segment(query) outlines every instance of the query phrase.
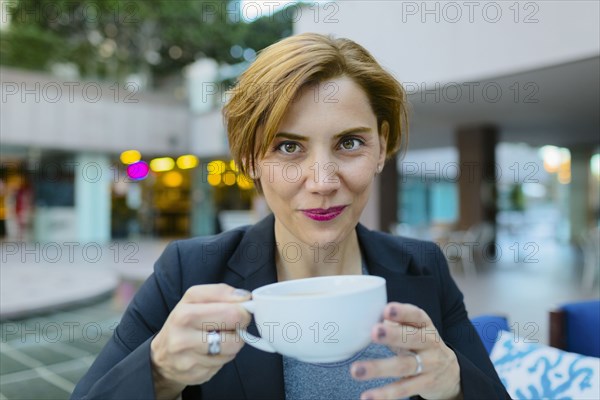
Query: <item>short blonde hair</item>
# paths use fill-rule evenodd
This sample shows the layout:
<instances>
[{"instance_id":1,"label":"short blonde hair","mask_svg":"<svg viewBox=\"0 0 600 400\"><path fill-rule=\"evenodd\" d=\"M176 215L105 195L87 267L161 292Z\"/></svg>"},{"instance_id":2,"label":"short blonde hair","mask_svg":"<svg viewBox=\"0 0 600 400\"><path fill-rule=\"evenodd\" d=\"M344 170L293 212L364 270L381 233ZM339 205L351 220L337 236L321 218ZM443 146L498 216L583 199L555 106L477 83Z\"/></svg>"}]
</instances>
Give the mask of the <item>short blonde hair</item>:
<instances>
[{"instance_id":1,"label":"short blonde hair","mask_svg":"<svg viewBox=\"0 0 600 400\"><path fill-rule=\"evenodd\" d=\"M389 130L386 153L387 158L393 156L406 142L408 119L406 95L400 83L389 73L383 69L366 49L351 40L312 33L305 33L286 38L262 50L256 59L240 77L237 83L231 91L229 99L223 110L224 121L226 126L231 153L241 172L247 174L255 165L256 160L264 156L273 140L289 106L296 96L303 88L320 83L326 80L344 76L350 78L365 91L377 120L379 130L381 135L381 125L385 120L389 125ZM259 129L261 138L257 137Z\"/></svg>"}]
</instances>

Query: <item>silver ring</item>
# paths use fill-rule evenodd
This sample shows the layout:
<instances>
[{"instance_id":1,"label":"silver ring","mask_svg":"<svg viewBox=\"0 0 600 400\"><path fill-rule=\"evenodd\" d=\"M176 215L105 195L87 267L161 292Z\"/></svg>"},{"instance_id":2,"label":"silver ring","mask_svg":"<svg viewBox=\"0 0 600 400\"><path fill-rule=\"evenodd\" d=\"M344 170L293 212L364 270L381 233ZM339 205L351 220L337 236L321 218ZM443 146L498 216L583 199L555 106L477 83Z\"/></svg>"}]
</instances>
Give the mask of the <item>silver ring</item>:
<instances>
[{"instance_id":1,"label":"silver ring","mask_svg":"<svg viewBox=\"0 0 600 400\"><path fill-rule=\"evenodd\" d=\"M407 353L412 356L413 356L417 364L414 373L408 376L415 376L421 374L423 370L423 367L422 360L419 354L416 353L411 351L408 351Z\"/></svg>"},{"instance_id":2,"label":"silver ring","mask_svg":"<svg viewBox=\"0 0 600 400\"><path fill-rule=\"evenodd\" d=\"M208 351L207 353L209 356L218 355L221 353L221 337L220 333L215 331L210 331L207 336L208 346Z\"/></svg>"}]
</instances>

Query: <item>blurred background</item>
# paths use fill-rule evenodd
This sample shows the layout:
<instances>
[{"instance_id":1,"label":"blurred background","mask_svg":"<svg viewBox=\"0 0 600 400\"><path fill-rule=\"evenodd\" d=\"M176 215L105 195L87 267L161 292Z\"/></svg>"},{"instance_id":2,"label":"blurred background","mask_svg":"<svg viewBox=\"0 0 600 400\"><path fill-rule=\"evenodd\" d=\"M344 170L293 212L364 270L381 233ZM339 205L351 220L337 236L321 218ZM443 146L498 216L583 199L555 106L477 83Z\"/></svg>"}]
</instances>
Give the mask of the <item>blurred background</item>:
<instances>
[{"instance_id":1,"label":"blurred background","mask_svg":"<svg viewBox=\"0 0 600 400\"><path fill-rule=\"evenodd\" d=\"M548 311L563 303L599 297L600 143L600 57L599 2L582 1L472 2L350 1L292 2L287 1L29 0L0 0L0 154L1 318L0 400L18 398L66 398L117 325L122 312L169 240L194 236L209 235L256 221L270 212L250 181L240 174L229 154L220 112L227 91L263 47L295 33L320 32L353 39L364 46L405 85L411 105L410 139L406 153L387 163L361 221L370 228L437 242L447 258L471 316L493 313L507 316L515 332L544 344L549 341Z\"/></svg>"}]
</instances>

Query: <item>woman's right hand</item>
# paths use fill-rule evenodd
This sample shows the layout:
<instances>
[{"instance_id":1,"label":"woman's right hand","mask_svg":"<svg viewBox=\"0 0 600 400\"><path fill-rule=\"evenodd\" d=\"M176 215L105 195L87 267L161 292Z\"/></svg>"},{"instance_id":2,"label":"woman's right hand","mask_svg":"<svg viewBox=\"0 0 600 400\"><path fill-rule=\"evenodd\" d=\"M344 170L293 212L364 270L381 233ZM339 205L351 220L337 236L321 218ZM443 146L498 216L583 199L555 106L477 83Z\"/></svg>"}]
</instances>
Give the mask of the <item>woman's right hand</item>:
<instances>
[{"instance_id":1,"label":"woman's right hand","mask_svg":"<svg viewBox=\"0 0 600 400\"><path fill-rule=\"evenodd\" d=\"M251 315L239 304L250 299L250 292L237 289L225 284L209 284L190 287L168 317L162 328L151 342L151 358L155 390L157 398L175 398L188 385L201 384L211 379L223 365L231 361L245 344L235 329L244 328L250 323ZM208 332L218 330L221 336L221 351L219 355L208 355Z\"/></svg>"}]
</instances>

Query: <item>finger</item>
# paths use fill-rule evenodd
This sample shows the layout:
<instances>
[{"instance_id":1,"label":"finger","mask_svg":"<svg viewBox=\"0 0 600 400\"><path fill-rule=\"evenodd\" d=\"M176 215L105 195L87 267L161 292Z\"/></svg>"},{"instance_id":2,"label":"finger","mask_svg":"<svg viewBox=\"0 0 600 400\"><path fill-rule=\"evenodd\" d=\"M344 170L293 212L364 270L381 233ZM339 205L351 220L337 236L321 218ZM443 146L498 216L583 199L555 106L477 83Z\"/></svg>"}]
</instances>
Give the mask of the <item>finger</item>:
<instances>
[{"instance_id":1,"label":"finger","mask_svg":"<svg viewBox=\"0 0 600 400\"><path fill-rule=\"evenodd\" d=\"M175 364L176 374L180 374L190 370L196 369L196 372L200 372L201 369L220 369L225 364L231 361L235 358L235 355L224 355L226 354L212 355L202 354L197 348L195 351L191 351L179 358Z\"/></svg>"},{"instance_id":2,"label":"finger","mask_svg":"<svg viewBox=\"0 0 600 400\"><path fill-rule=\"evenodd\" d=\"M360 397L361 400L386 399L391 399L406 398L417 395L421 392L425 391L426 388L432 384L426 376L420 375L412 377L404 378L400 380L381 387L363 392Z\"/></svg>"},{"instance_id":3,"label":"finger","mask_svg":"<svg viewBox=\"0 0 600 400\"><path fill-rule=\"evenodd\" d=\"M166 346L171 354L187 354L208 355L208 332L192 330L184 330L175 335L166 337ZM220 331L220 354L227 355L235 355L244 346L244 342L238 333L234 331Z\"/></svg>"},{"instance_id":4,"label":"finger","mask_svg":"<svg viewBox=\"0 0 600 400\"><path fill-rule=\"evenodd\" d=\"M181 354L178 368L180 371L194 367L219 368L234 359L236 355L245 344L238 335L237 339L235 332L221 332L220 350L219 354L208 355L208 347L207 332L194 335L188 335L181 337L181 341L185 341L187 348L177 352Z\"/></svg>"},{"instance_id":5,"label":"finger","mask_svg":"<svg viewBox=\"0 0 600 400\"><path fill-rule=\"evenodd\" d=\"M358 380L366 380L380 378L399 378L411 376L417 371L418 365L415 356L405 353L397 356L381 359L356 362L351 366L351 373L354 378Z\"/></svg>"},{"instance_id":6,"label":"finger","mask_svg":"<svg viewBox=\"0 0 600 400\"><path fill-rule=\"evenodd\" d=\"M220 352L218 356L235 356L241 349L245 343L237 332L233 331L219 331L220 339ZM202 340L202 345L197 347L196 347L200 353L204 355L208 355L209 340L208 339L208 332L201 332ZM216 357L217 355L209 355L209 357Z\"/></svg>"},{"instance_id":7,"label":"finger","mask_svg":"<svg viewBox=\"0 0 600 400\"><path fill-rule=\"evenodd\" d=\"M403 350L420 350L428 348L433 343L439 343L442 339L434 326L429 326L420 328L410 325L391 325L383 323L379 323L372 328L371 337L374 342L388 346L397 353Z\"/></svg>"},{"instance_id":8,"label":"finger","mask_svg":"<svg viewBox=\"0 0 600 400\"><path fill-rule=\"evenodd\" d=\"M251 293L243 289L236 289L229 285L222 283L217 284L196 285L187 289L180 302L189 303L227 302L242 302L250 299Z\"/></svg>"},{"instance_id":9,"label":"finger","mask_svg":"<svg viewBox=\"0 0 600 400\"><path fill-rule=\"evenodd\" d=\"M202 304L180 304L176 314L173 318L178 325L192 327L201 331L232 331L241 328L247 327L251 320L251 314L238 304L226 303L206 303Z\"/></svg>"},{"instance_id":10,"label":"finger","mask_svg":"<svg viewBox=\"0 0 600 400\"><path fill-rule=\"evenodd\" d=\"M432 321L426 312L420 308L411 304L403 303L391 302L386 305L384 312L384 318L398 323L404 325L409 325L417 327L425 327L433 325Z\"/></svg>"}]
</instances>

